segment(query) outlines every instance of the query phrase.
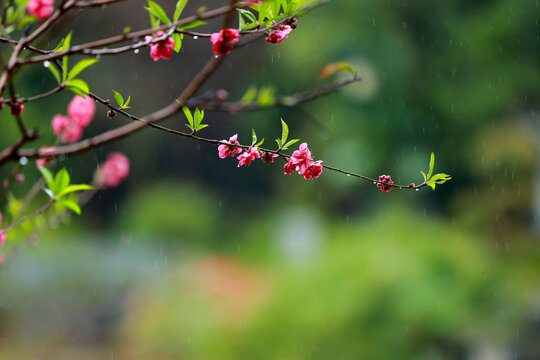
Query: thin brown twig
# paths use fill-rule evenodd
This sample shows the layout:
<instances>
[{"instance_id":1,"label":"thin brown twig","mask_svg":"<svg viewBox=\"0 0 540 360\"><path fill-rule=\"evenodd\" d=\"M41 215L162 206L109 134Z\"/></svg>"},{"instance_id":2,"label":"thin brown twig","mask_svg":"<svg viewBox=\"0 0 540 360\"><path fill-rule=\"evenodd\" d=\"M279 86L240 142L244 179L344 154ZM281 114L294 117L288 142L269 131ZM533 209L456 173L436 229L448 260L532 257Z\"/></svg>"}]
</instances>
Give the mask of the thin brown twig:
<instances>
[{"instance_id":1,"label":"thin brown twig","mask_svg":"<svg viewBox=\"0 0 540 360\"><path fill-rule=\"evenodd\" d=\"M106 46L112 44L139 38L143 37L147 35L151 35L157 31L161 30L168 31L175 27L182 26L197 20L201 20L213 18L227 13L243 6L244 5L228 5L212 10L208 11L202 14L190 16L179 20L173 24L162 25L156 28L149 28L125 34L118 35L75 46L65 50L25 59L18 62L19 65L30 63L35 63L60 58L65 55L82 52L83 50Z\"/></svg>"}]
</instances>

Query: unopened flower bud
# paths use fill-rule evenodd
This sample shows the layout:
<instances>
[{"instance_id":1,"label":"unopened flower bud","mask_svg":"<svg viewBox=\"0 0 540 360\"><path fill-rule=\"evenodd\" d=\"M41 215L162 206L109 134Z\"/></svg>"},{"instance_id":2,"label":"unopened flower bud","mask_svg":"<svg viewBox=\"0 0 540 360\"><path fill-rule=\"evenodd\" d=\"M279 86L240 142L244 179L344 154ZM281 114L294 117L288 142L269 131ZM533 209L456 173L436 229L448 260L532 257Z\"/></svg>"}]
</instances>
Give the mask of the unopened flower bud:
<instances>
[{"instance_id":1,"label":"unopened flower bud","mask_svg":"<svg viewBox=\"0 0 540 360\"><path fill-rule=\"evenodd\" d=\"M111 111L110 109L107 113L107 117L110 117L108 118L113 119L116 115L116 111L115 111L111 109Z\"/></svg>"},{"instance_id":2,"label":"unopened flower bud","mask_svg":"<svg viewBox=\"0 0 540 360\"><path fill-rule=\"evenodd\" d=\"M296 29L298 25L297 21L298 20L294 17L289 20L288 24L293 30Z\"/></svg>"},{"instance_id":3,"label":"unopened flower bud","mask_svg":"<svg viewBox=\"0 0 540 360\"><path fill-rule=\"evenodd\" d=\"M16 100L15 100L10 103L10 110L11 114L16 116L21 115L24 107L24 103Z\"/></svg>"},{"instance_id":4,"label":"unopened flower bud","mask_svg":"<svg viewBox=\"0 0 540 360\"><path fill-rule=\"evenodd\" d=\"M228 98L229 94L226 90L222 89L220 89L216 91L216 100L220 101L224 101Z\"/></svg>"}]
</instances>

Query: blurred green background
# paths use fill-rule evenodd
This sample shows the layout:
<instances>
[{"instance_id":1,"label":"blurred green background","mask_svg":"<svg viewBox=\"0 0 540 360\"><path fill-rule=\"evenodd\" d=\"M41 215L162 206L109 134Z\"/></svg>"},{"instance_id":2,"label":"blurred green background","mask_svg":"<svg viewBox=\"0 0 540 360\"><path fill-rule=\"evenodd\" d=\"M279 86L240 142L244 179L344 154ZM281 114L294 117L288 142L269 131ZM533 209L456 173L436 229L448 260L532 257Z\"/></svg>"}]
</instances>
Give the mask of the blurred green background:
<instances>
[{"instance_id":1,"label":"blurred green background","mask_svg":"<svg viewBox=\"0 0 540 360\"><path fill-rule=\"evenodd\" d=\"M420 170L426 171L431 151L436 153L435 171L453 174L453 180L435 190L381 192L373 184L327 171L317 180L307 182L300 176L283 176L281 163L269 165L259 162L239 169L233 159L219 160L216 148L150 129L82 155L60 159L56 167L67 166L75 182L90 182L97 165L111 151L121 151L131 159L131 175L120 187L97 193L79 217L45 219L51 229L38 237L0 274L0 359L540 359L540 222L539 141L540 67L540 3L532 0L459 0L443 3L424 0L334 0L298 20L299 27L280 46L260 42L234 50L200 92L226 88L232 101L240 98L249 86L274 86L277 94L289 94L326 83L316 73L329 62L350 61L363 81L335 94L292 108L279 108L239 114L207 113L207 137L225 139L238 132L240 143L249 143L252 128L269 143L280 134L280 116L288 122L292 136L307 141L315 157L328 164L373 177L389 173L397 183L421 182ZM142 116L171 102L212 53L208 39L185 39L181 53L168 61L152 62L147 50L105 58L82 75L97 95L112 98L111 88L132 97L132 113ZM73 27L73 44L117 33L130 24L135 29L149 26L142 2L133 0L73 17L58 34L39 45L51 48ZM49 120L57 113L64 113L72 94L62 94L25 106L24 119L44 135L33 147L54 142ZM55 80L40 64L20 71L14 85L23 97L53 88ZM125 118L107 119L105 107L99 109L86 137L127 122ZM6 147L17 135L17 128L6 110L1 112L0 144ZM32 163L25 167L26 182L12 187L13 196L22 197L38 175ZM200 5L219 6L223 1L191 1L186 11L195 12ZM164 123L181 130L185 119L179 115ZM220 24L212 21L200 31L213 32ZM171 13L175 1L159 1ZM11 164L0 170L3 179L16 164ZM11 237L9 247L26 240Z\"/></svg>"}]
</instances>

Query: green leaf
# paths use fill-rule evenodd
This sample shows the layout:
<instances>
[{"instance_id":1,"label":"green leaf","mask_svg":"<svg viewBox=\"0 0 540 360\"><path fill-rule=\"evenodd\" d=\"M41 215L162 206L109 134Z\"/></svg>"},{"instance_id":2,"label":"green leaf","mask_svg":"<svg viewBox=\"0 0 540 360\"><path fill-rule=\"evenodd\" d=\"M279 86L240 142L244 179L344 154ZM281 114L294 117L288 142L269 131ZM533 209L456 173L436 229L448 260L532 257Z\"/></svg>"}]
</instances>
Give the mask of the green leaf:
<instances>
[{"instance_id":1,"label":"green leaf","mask_svg":"<svg viewBox=\"0 0 540 360\"><path fill-rule=\"evenodd\" d=\"M46 61L45 66L50 71L57 81L59 84L61 80L60 77L58 70L49 62L47 62Z\"/></svg>"},{"instance_id":2,"label":"green leaf","mask_svg":"<svg viewBox=\"0 0 540 360\"><path fill-rule=\"evenodd\" d=\"M208 124L202 124L201 126L200 124L196 130L197 131L199 131L209 126Z\"/></svg>"},{"instance_id":3,"label":"green leaf","mask_svg":"<svg viewBox=\"0 0 540 360\"><path fill-rule=\"evenodd\" d=\"M189 0L178 0L176 6L175 11L173 17L173 21L176 22L177 22L180 17L182 12L188 1Z\"/></svg>"},{"instance_id":4,"label":"green leaf","mask_svg":"<svg viewBox=\"0 0 540 360\"><path fill-rule=\"evenodd\" d=\"M257 144L257 136L253 128L252 131L252 142L251 146L253 146L256 142Z\"/></svg>"},{"instance_id":5,"label":"green leaf","mask_svg":"<svg viewBox=\"0 0 540 360\"><path fill-rule=\"evenodd\" d=\"M253 101L256 98L257 94L257 88L253 87L250 87L243 96L240 100L241 102L245 103L249 103Z\"/></svg>"},{"instance_id":6,"label":"green leaf","mask_svg":"<svg viewBox=\"0 0 540 360\"><path fill-rule=\"evenodd\" d=\"M275 102L275 90L273 87L269 86L268 87L264 87L260 89L259 94L257 100L258 105L264 107L268 106L272 106Z\"/></svg>"},{"instance_id":7,"label":"green leaf","mask_svg":"<svg viewBox=\"0 0 540 360\"><path fill-rule=\"evenodd\" d=\"M56 195L60 194L70 183L70 176L68 172L65 168L62 168L56 175L54 179L54 181L51 188L52 192Z\"/></svg>"},{"instance_id":8,"label":"green leaf","mask_svg":"<svg viewBox=\"0 0 540 360\"><path fill-rule=\"evenodd\" d=\"M53 184L53 176L49 169L45 167L41 166L38 166L38 169L41 173L47 184L49 188L52 188Z\"/></svg>"},{"instance_id":9,"label":"green leaf","mask_svg":"<svg viewBox=\"0 0 540 360\"><path fill-rule=\"evenodd\" d=\"M66 55L62 57L62 79L64 82L67 78L68 62L68 56Z\"/></svg>"},{"instance_id":10,"label":"green leaf","mask_svg":"<svg viewBox=\"0 0 540 360\"><path fill-rule=\"evenodd\" d=\"M68 64L68 56L66 55L62 57L62 62L63 70L62 79L64 82L67 78ZM66 37L63 42L61 50L65 50L69 49L72 33L71 31Z\"/></svg>"},{"instance_id":11,"label":"green leaf","mask_svg":"<svg viewBox=\"0 0 540 360\"><path fill-rule=\"evenodd\" d=\"M118 92L114 90L112 90L114 94L115 99L119 107L122 107L124 104L123 96Z\"/></svg>"},{"instance_id":12,"label":"green leaf","mask_svg":"<svg viewBox=\"0 0 540 360\"><path fill-rule=\"evenodd\" d=\"M425 173L422 171L420 171L423 176L424 180L424 182L427 181L427 177Z\"/></svg>"},{"instance_id":13,"label":"green leaf","mask_svg":"<svg viewBox=\"0 0 540 360\"><path fill-rule=\"evenodd\" d=\"M287 140L289 134L289 130L288 126L284 121L281 117L282 129L281 143L285 143Z\"/></svg>"},{"instance_id":14,"label":"green leaf","mask_svg":"<svg viewBox=\"0 0 540 360\"><path fill-rule=\"evenodd\" d=\"M149 7L145 7L150 13L159 19L162 23L167 24L171 23L165 12L161 6L154 2L150 0L147 0Z\"/></svg>"},{"instance_id":15,"label":"green leaf","mask_svg":"<svg viewBox=\"0 0 540 360\"><path fill-rule=\"evenodd\" d=\"M131 98L129 95L128 98L122 106L122 110L123 109L131 108L127 105L129 105Z\"/></svg>"},{"instance_id":16,"label":"green leaf","mask_svg":"<svg viewBox=\"0 0 540 360\"><path fill-rule=\"evenodd\" d=\"M68 208L77 214L77 215L81 215L81 209L77 202L71 199L62 199L57 202L57 203L62 205Z\"/></svg>"},{"instance_id":17,"label":"green leaf","mask_svg":"<svg viewBox=\"0 0 540 360\"><path fill-rule=\"evenodd\" d=\"M182 44L182 38L183 38L182 34L174 33L171 36L173 39L175 43L174 51L177 53L181 50Z\"/></svg>"},{"instance_id":18,"label":"green leaf","mask_svg":"<svg viewBox=\"0 0 540 360\"><path fill-rule=\"evenodd\" d=\"M257 147L261 146L264 142L264 138L256 144L253 146Z\"/></svg>"},{"instance_id":19,"label":"green leaf","mask_svg":"<svg viewBox=\"0 0 540 360\"><path fill-rule=\"evenodd\" d=\"M78 62L72 69L69 73L67 80L71 80L75 78L78 74L88 67L99 61L98 59L86 59Z\"/></svg>"},{"instance_id":20,"label":"green leaf","mask_svg":"<svg viewBox=\"0 0 540 360\"><path fill-rule=\"evenodd\" d=\"M249 20L252 22L256 22L257 20L257 19L253 13L247 10L243 9L236 9L240 14L244 16Z\"/></svg>"},{"instance_id":21,"label":"green leaf","mask_svg":"<svg viewBox=\"0 0 540 360\"><path fill-rule=\"evenodd\" d=\"M90 91L88 84L84 81L80 79L75 79L67 81L66 85L67 85L68 89L82 96L89 93ZM73 91L75 90L80 90L78 91Z\"/></svg>"},{"instance_id":22,"label":"green leaf","mask_svg":"<svg viewBox=\"0 0 540 360\"><path fill-rule=\"evenodd\" d=\"M194 120L192 115L188 107L184 106L183 105L182 109L189 123L189 125L186 125L192 130L194 130L195 129L194 124Z\"/></svg>"},{"instance_id":23,"label":"green leaf","mask_svg":"<svg viewBox=\"0 0 540 360\"><path fill-rule=\"evenodd\" d=\"M66 195L71 193L76 192L87 190L93 190L94 188L93 186L85 184L79 184L75 185L70 185L63 189L57 196L57 198L60 198Z\"/></svg>"},{"instance_id":24,"label":"green leaf","mask_svg":"<svg viewBox=\"0 0 540 360\"><path fill-rule=\"evenodd\" d=\"M201 20L196 20L194 21L193 21L184 25L177 27L178 30L185 30L194 28L202 25L206 25L207 23Z\"/></svg>"},{"instance_id":25,"label":"green leaf","mask_svg":"<svg viewBox=\"0 0 540 360\"><path fill-rule=\"evenodd\" d=\"M129 26L125 27L123 30L123 34L127 34L131 31L131 27Z\"/></svg>"},{"instance_id":26,"label":"green leaf","mask_svg":"<svg viewBox=\"0 0 540 360\"><path fill-rule=\"evenodd\" d=\"M441 173L442 174L437 174L431 177L430 182L432 182L438 184L442 184L452 179L452 177L451 176L447 174Z\"/></svg>"},{"instance_id":27,"label":"green leaf","mask_svg":"<svg viewBox=\"0 0 540 360\"><path fill-rule=\"evenodd\" d=\"M430 179L433 172L435 160L435 157L433 151L431 154L429 167L429 171L427 177L427 179Z\"/></svg>"},{"instance_id":28,"label":"green leaf","mask_svg":"<svg viewBox=\"0 0 540 360\"><path fill-rule=\"evenodd\" d=\"M283 141L282 143L281 139L278 138L276 139L275 140L277 144L279 149L281 149L283 144Z\"/></svg>"},{"instance_id":29,"label":"green leaf","mask_svg":"<svg viewBox=\"0 0 540 360\"><path fill-rule=\"evenodd\" d=\"M294 144L300 140L301 139L293 139L291 140L284 145L283 148L285 150L287 149Z\"/></svg>"}]
</instances>

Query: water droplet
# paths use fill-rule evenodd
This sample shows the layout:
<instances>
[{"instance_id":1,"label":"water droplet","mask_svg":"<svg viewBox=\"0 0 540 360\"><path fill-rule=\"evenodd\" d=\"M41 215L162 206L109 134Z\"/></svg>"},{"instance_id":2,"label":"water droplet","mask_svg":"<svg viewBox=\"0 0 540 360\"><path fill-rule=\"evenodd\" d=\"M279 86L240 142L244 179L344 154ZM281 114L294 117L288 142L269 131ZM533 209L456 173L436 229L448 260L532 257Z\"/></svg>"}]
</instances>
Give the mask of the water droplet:
<instances>
[{"instance_id":1,"label":"water droplet","mask_svg":"<svg viewBox=\"0 0 540 360\"><path fill-rule=\"evenodd\" d=\"M23 166L27 164L28 164L28 159L25 157L21 157L19 161L22 166L23 164Z\"/></svg>"},{"instance_id":2,"label":"water droplet","mask_svg":"<svg viewBox=\"0 0 540 360\"><path fill-rule=\"evenodd\" d=\"M217 55L215 55L216 60L218 58L220 57Z\"/></svg>"},{"instance_id":3,"label":"water droplet","mask_svg":"<svg viewBox=\"0 0 540 360\"><path fill-rule=\"evenodd\" d=\"M136 49L132 52L134 52L134 54L138 54L140 50L138 49Z\"/></svg>"},{"instance_id":4,"label":"water droplet","mask_svg":"<svg viewBox=\"0 0 540 360\"><path fill-rule=\"evenodd\" d=\"M352 175L349 174L345 174L350 177Z\"/></svg>"},{"instance_id":5,"label":"water droplet","mask_svg":"<svg viewBox=\"0 0 540 360\"><path fill-rule=\"evenodd\" d=\"M100 59L101 57L100 53L99 55L98 53L96 56L96 59Z\"/></svg>"},{"instance_id":6,"label":"water droplet","mask_svg":"<svg viewBox=\"0 0 540 360\"><path fill-rule=\"evenodd\" d=\"M416 190L415 188L415 191L419 191L418 187Z\"/></svg>"},{"instance_id":7,"label":"water droplet","mask_svg":"<svg viewBox=\"0 0 540 360\"><path fill-rule=\"evenodd\" d=\"M193 36L194 41L195 40L199 38L198 36Z\"/></svg>"},{"instance_id":8,"label":"water droplet","mask_svg":"<svg viewBox=\"0 0 540 360\"><path fill-rule=\"evenodd\" d=\"M44 61L43 65L46 69L47 68L50 66L50 62L48 61Z\"/></svg>"}]
</instances>

